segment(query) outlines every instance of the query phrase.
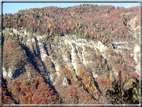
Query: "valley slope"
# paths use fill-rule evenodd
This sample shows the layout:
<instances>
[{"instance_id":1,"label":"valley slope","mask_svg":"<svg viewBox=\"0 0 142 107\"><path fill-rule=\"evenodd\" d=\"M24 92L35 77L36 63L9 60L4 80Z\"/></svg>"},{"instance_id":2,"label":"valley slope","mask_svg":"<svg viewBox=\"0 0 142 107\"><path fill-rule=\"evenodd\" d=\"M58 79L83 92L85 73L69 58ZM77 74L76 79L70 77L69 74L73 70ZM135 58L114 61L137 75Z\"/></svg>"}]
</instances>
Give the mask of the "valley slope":
<instances>
[{"instance_id":1,"label":"valley slope","mask_svg":"<svg viewBox=\"0 0 142 107\"><path fill-rule=\"evenodd\" d=\"M135 104L139 103L139 85L140 64L139 59L140 55L139 36L139 31L140 27L138 23L139 17L137 7L128 8L114 9L113 6L99 6L83 5L85 6L80 6L61 9L56 9L56 7L50 7L39 9L32 9L20 11L16 14L12 15L3 15L3 33L2 37L3 55L2 75L3 97L3 104L9 104L13 103L20 104L117 104L123 103L126 104L135 103ZM90 14L94 12L98 15L95 16L96 20L93 19L94 15ZM119 87L121 82L123 86L121 91ZM123 92L123 102L120 97ZM75 13L80 14L80 18ZM30 13L32 17L27 17ZM109 19L113 16L113 20ZM70 14L66 13L67 10ZM59 12L61 17L58 16ZM87 21L84 17L88 18ZM82 22L86 21L86 24ZM128 94L129 90L131 94Z\"/></svg>"}]
</instances>

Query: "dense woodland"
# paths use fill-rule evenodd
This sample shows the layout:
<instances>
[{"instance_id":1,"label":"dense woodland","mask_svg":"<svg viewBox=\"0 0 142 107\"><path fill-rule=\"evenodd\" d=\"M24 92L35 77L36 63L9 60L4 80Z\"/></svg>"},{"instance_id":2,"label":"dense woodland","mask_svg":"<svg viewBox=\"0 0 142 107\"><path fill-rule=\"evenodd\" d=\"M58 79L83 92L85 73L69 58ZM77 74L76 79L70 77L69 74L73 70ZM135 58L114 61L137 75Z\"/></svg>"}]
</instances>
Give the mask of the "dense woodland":
<instances>
[{"instance_id":1,"label":"dense woodland","mask_svg":"<svg viewBox=\"0 0 142 107\"><path fill-rule=\"evenodd\" d=\"M124 7L105 6L105 5L101 6L93 5L79 5L81 6L77 6L65 8L59 8L51 6L52 7L38 8L30 9L26 10L22 10L15 14L7 14L3 15L3 27L15 28L17 29L21 27L25 27L27 31L30 31L34 33L36 32L44 34L46 34L48 39L51 37L64 35L65 34L76 34L80 37L84 38L88 38L102 41L103 44L108 43L112 41L111 37L114 37L122 39L131 38L132 34L128 31L130 30L128 21L129 22L132 17L138 15L139 13L139 7L124 8ZM139 21L138 19L135 26L139 25ZM129 13L131 15L125 15L125 13Z\"/></svg>"},{"instance_id":2,"label":"dense woodland","mask_svg":"<svg viewBox=\"0 0 142 107\"><path fill-rule=\"evenodd\" d=\"M129 24L129 21L136 16L140 17L139 16L139 7L133 7L129 8L101 5L102 6L83 4L85 5L76 6L72 7L62 8L55 7L33 8L26 10L21 10L15 14L7 14L3 15L3 29L12 28L20 30L22 27L26 31L31 32L31 35L26 37L12 33L12 35L9 34L9 32L4 32L2 37L3 51L3 65L7 71L12 66L16 66L20 71L20 79L11 80L3 78L2 82L3 86L2 91L2 99L4 104L46 104L65 104L63 103L72 104L103 104L100 102L101 98L100 98L105 92L106 99L109 101L105 103L119 104L123 103L126 104L139 103L139 94L138 96L139 88L139 75L134 71L130 65L135 65L135 63L129 52L125 52L126 59L123 58L121 54L116 53L110 45L113 41L122 40L122 41L127 40L131 44L132 39L138 42L138 38L134 37ZM33 38L35 34L39 34L46 35L46 45L50 44L56 36L61 37L65 35L77 35L77 38L82 38L95 41L100 41L110 49L106 53L112 56L106 61L99 51L90 50L86 48L89 53L88 59L95 62L94 64L90 64L86 69L78 60L79 67L84 70L80 70L77 77L74 71L69 70L65 65L62 65L62 70L60 73L60 79L66 78L69 83L69 87L62 88L58 86L55 87L50 85L49 78L46 77L44 71L44 67L42 67L42 63L38 57L38 52L31 50L20 41L25 41L29 38ZM28 80L21 76L26 72L24 67L25 63L29 67L28 71L31 72L32 78ZM96 72L100 72L99 77L96 79L92 78L92 74L90 73L92 65L96 71ZM117 73L118 71L118 77L119 78L118 82L112 74L112 66ZM45 64L51 68L55 67L48 61L47 59ZM32 49L37 49L37 44L32 44ZM135 27L139 26L139 20L136 20ZM64 95L58 94L60 93L58 89L63 90ZM50 55L53 53L51 49L48 49ZM122 100L116 96L123 97ZM120 86L123 81L123 87ZM125 87L126 83L129 89ZM125 94L121 95L122 91ZM69 53L67 57L70 57ZM23 81L19 80L23 78ZM69 99L68 101L65 99Z\"/></svg>"}]
</instances>

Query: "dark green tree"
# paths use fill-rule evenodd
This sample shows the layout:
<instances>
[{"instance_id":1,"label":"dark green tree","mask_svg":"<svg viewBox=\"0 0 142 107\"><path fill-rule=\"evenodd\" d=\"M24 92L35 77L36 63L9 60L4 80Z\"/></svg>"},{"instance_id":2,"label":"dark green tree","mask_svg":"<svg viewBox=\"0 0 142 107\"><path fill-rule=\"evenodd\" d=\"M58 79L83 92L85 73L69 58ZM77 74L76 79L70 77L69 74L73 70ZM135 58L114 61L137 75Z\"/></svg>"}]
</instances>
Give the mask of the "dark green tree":
<instances>
[{"instance_id":1,"label":"dark green tree","mask_svg":"<svg viewBox=\"0 0 142 107\"><path fill-rule=\"evenodd\" d=\"M131 77L124 80L123 82L122 77L121 71L119 71L118 77L118 81L114 81L112 84L112 86L113 90L107 90L106 92L106 96L109 101L113 104L139 104L139 94L138 96L139 90L138 92L139 88L139 80L137 78L133 77L131 79Z\"/></svg>"}]
</instances>

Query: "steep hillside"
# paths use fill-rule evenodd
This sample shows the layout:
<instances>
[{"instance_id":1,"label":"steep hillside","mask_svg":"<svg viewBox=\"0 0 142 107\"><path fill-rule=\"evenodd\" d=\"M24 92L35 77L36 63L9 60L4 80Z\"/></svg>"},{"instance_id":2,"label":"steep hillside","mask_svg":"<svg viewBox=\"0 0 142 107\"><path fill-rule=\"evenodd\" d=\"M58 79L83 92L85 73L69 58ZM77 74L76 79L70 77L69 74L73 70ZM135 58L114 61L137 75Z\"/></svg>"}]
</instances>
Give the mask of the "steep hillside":
<instances>
[{"instance_id":1,"label":"steep hillside","mask_svg":"<svg viewBox=\"0 0 142 107\"><path fill-rule=\"evenodd\" d=\"M139 16L137 7L133 7L128 9L120 8L115 9L113 6L105 6L83 5L84 6L79 6L67 8L48 7L39 9L32 9L20 11L16 14L12 15L3 15L3 43L2 41L3 48L3 63L2 67L3 81L3 103L5 104L9 103L26 104L96 104L122 104L120 103L128 104L132 103L139 104L139 81L140 65L139 58L140 54L139 37L139 26L138 22Z\"/></svg>"}]
</instances>

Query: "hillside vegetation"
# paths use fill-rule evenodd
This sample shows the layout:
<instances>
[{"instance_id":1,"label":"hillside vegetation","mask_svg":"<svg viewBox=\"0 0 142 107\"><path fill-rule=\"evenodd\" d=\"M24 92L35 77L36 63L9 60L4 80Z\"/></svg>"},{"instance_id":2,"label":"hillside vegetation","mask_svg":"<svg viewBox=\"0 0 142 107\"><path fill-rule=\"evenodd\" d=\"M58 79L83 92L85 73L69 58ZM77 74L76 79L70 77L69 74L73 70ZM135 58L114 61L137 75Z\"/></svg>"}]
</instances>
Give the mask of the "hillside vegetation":
<instances>
[{"instance_id":1,"label":"hillside vegetation","mask_svg":"<svg viewBox=\"0 0 142 107\"><path fill-rule=\"evenodd\" d=\"M3 55L3 63L2 67L3 73L2 87L3 104L9 104L13 103L20 104L134 104L139 104L139 79L140 67L139 58L140 54L139 37L139 31L140 27L139 22L139 7L134 7L128 8L109 6L83 5L65 8L50 7L40 8L35 8L26 10L22 10L15 14L7 14L3 15L3 33L2 37Z\"/></svg>"}]
</instances>

